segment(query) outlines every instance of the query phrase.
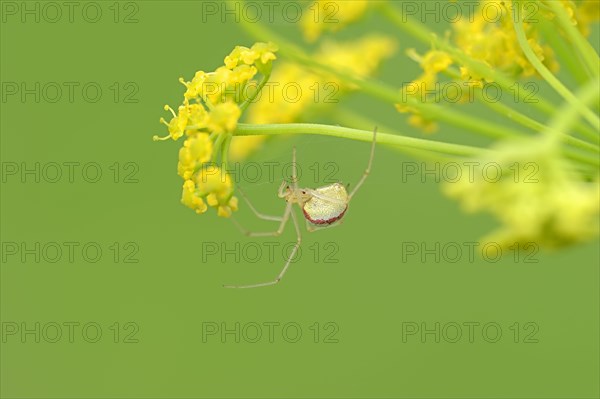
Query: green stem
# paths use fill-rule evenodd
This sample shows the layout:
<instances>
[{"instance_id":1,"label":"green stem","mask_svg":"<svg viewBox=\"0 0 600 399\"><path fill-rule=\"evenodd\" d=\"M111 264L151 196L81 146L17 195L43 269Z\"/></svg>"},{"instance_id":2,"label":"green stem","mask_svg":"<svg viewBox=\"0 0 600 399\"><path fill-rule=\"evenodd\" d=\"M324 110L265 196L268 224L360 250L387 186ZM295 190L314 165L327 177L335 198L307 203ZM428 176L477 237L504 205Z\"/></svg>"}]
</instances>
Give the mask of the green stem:
<instances>
[{"instance_id":1,"label":"green stem","mask_svg":"<svg viewBox=\"0 0 600 399\"><path fill-rule=\"evenodd\" d=\"M226 133L226 136L221 147L221 157L222 169L227 171L229 168L228 157L230 144L231 142L232 134Z\"/></svg>"},{"instance_id":2,"label":"green stem","mask_svg":"<svg viewBox=\"0 0 600 399\"><path fill-rule=\"evenodd\" d=\"M548 140L549 145L559 147L560 141L565 139L562 131L568 131L577 120L579 115L578 104L566 102L551 120L545 133ZM600 84L600 80L596 79L583 86L577 93L577 96L583 104L590 104L598 100L600 96L600 92L598 88ZM563 153L568 157L594 167L592 174L598 174L598 166L600 166L600 159L597 154L592 157L586 154L582 154L569 149L563 149Z\"/></svg>"},{"instance_id":3,"label":"green stem","mask_svg":"<svg viewBox=\"0 0 600 399\"><path fill-rule=\"evenodd\" d=\"M526 127L538 132L544 131L547 127L541 123L529 117L501 102L497 101L487 101L482 94L482 91L477 89L473 91L477 100L479 100L489 108L510 119ZM566 143L578 148L594 152L596 154L598 153L599 147L596 145L569 135L565 133L561 133ZM453 68L448 68L443 72L448 76L455 79L459 79L460 75L458 71ZM417 54L413 54L412 57L413 58L420 62L421 58Z\"/></svg>"},{"instance_id":4,"label":"green stem","mask_svg":"<svg viewBox=\"0 0 600 399\"><path fill-rule=\"evenodd\" d=\"M547 126L542 124L515 110L503 103L497 102L483 101L489 108L493 109L502 115L523 125L530 128L536 132L540 132L546 130ZM559 133L566 143L572 146L598 154L599 148L598 146L588 142L569 135L563 132ZM478 98L484 100L479 92L475 93L479 93Z\"/></svg>"},{"instance_id":5,"label":"green stem","mask_svg":"<svg viewBox=\"0 0 600 399\"><path fill-rule=\"evenodd\" d=\"M268 124L260 125L239 123L234 135L277 135L300 134L312 134L338 137L368 142L372 140L373 131L354 129L345 127L317 124L300 123L278 124ZM461 156L475 156L490 152L490 150L475 147L428 140L377 132L377 142L382 144L438 152L446 154Z\"/></svg>"},{"instance_id":6,"label":"green stem","mask_svg":"<svg viewBox=\"0 0 600 399\"><path fill-rule=\"evenodd\" d=\"M226 133L220 133L217 137L214 143L213 148L213 153L211 159L211 163L216 163L216 159L218 154L220 154L221 147L223 143L223 142L228 134Z\"/></svg>"},{"instance_id":7,"label":"green stem","mask_svg":"<svg viewBox=\"0 0 600 399\"><path fill-rule=\"evenodd\" d=\"M367 130L377 125L380 131L386 131L399 136L400 134L390 127L382 124L364 116L352 110L348 110L339 106L332 110L332 120L349 125L354 128L363 130ZM451 157L440 153L401 146L395 146L394 148L401 152L411 156L415 158L443 162L449 162L456 161L457 157Z\"/></svg>"},{"instance_id":8,"label":"green stem","mask_svg":"<svg viewBox=\"0 0 600 399\"><path fill-rule=\"evenodd\" d=\"M580 104L569 102L562 107L561 108L550 122L546 133L551 137L553 141L559 142L563 137L561 132L567 130L576 122L579 111ZM598 88L600 85L600 79L596 79L584 85L577 93L577 97L580 99L581 104L590 104L597 100L600 96L600 92Z\"/></svg>"},{"instance_id":9,"label":"green stem","mask_svg":"<svg viewBox=\"0 0 600 399\"><path fill-rule=\"evenodd\" d=\"M549 7L550 7L556 16L560 25L571 40L571 41L581 55L588 69L592 76L596 77L600 76L600 67L598 55L592 46L575 26L573 26L563 7L554 0L543 2Z\"/></svg>"},{"instance_id":10,"label":"green stem","mask_svg":"<svg viewBox=\"0 0 600 399\"><path fill-rule=\"evenodd\" d=\"M240 106L240 107L242 114L245 110L254 100L261 91L264 86L268 81L270 77L271 72L269 71L270 72L265 75L264 75L256 90L252 96L244 101Z\"/></svg>"},{"instance_id":11,"label":"green stem","mask_svg":"<svg viewBox=\"0 0 600 399\"><path fill-rule=\"evenodd\" d=\"M548 41L548 43L558 56L561 62L561 65L565 65L578 84L582 84L588 80L588 77L586 71L582 66L579 58L572 48L566 44L558 32L554 25L545 20L544 20L538 25L543 37Z\"/></svg>"},{"instance_id":12,"label":"green stem","mask_svg":"<svg viewBox=\"0 0 600 399\"><path fill-rule=\"evenodd\" d=\"M535 54L526 38L520 14L520 2L515 0L515 6L514 10L513 21L517 39L522 50L526 57L539 74L568 102L574 106L586 119L594 128L600 130L600 118L590 109L586 107L556 78L538 58ZM598 134L588 137L597 141Z\"/></svg>"}]
</instances>

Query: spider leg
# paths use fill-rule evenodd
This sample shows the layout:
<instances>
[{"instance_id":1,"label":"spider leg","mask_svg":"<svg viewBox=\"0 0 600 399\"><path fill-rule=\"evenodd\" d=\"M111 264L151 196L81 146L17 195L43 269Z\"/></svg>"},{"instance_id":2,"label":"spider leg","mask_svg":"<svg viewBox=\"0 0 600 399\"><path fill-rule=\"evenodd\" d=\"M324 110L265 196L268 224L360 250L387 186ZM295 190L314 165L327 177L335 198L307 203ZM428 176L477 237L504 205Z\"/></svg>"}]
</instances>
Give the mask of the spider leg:
<instances>
[{"instance_id":1,"label":"spider leg","mask_svg":"<svg viewBox=\"0 0 600 399\"><path fill-rule=\"evenodd\" d=\"M374 154L376 142L377 127L376 126L373 132L373 139L371 147L370 155L367 168L366 169L358 182L352 191L349 195L348 200L349 201L358 190L364 182L370 173L373 159L374 158Z\"/></svg>"},{"instance_id":2,"label":"spider leg","mask_svg":"<svg viewBox=\"0 0 600 399\"><path fill-rule=\"evenodd\" d=\"M249 207L258 218L265 220L273 221L277 221L281 222L281 221L283 217L281 216L273 216L264 214L257 211L241 188L241 187L237 186L237 189L242 197L245 201Z\"/></svg>"},{"instance_id":3,"label":"spider leg","mask_svg":"<svg viewBox=\"0 0 600 399\"><path fill-rule=\"evenodd\" d=\"M293 149L292 162L292 179L291 184L293 189L296 190L298 189L297 167L296 154L296 148L294 145Z\"/></svg>"},{"instance_id":4,"label":"spider leg","mask_svg":"<svg viewBox=\"0 0 600 399\"><path fill-rule=\"evenodd\" d=\"M296 254L301 244L301 234L298 222L295 213L291 212L291 216L296 232L297 236L297 240L295 245L287 260L279 274L276 279L272 281L254 284L246 285L224 285L225 288L253 288L266 286L273 285L279 283L285 274L292 260ZM288 209L291 209L291 203L288 203L288 207L285 209L289 216Z\"/></svg>"},{"instance_id":5,"label":"spider leg","mask_svg":"<svg viewBox=\"0 0 600 399\"><path fill-rule=\"evenodd\" d=\"M290 216L292 208L293 202L288 202L285 209L283 216L279 219L280 223L278 229L274 231L266 232L253 232L246 229L232 216L230 218L232 221L244 235L251 237L277 236L281 235Z\"/></svg>"}]
</instances>

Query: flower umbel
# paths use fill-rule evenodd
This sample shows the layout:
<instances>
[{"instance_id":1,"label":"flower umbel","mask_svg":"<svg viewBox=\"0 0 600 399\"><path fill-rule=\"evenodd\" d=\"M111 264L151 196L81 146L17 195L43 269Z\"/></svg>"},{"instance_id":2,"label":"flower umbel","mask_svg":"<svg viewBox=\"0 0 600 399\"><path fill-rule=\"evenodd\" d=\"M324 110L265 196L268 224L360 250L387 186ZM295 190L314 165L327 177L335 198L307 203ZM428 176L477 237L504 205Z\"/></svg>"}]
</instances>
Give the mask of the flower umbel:
<instances>
[{"instance_id":1,"label":"flower umbel","mask_svg":"<svg viewBox=\"0 0 600 399\"><path fill-rule=\"evenodd\" d=\"M184 181L181 200L183 204L200 214L206 212L209 206L216 207L218 216L229 217L237 208L237 199L234 195L234 185L227 171L228 152L231 139L243 110L258 93L270 75L272 62L276 57L277 47L272 43L255 43L251 48L238 46L224 59L224 66L219 67L213 72L197 71L191 81L179 80L185 87L182 104L175 111L167 104L164 109L172 113L172 118L168 123L163 117L159 121L167 126L169 134L164 137L153 136L155 141L171 139L177 140L185 135L186 137L180 150L177 171ZM259 72L263 76L260 82L253 80ZM217 167L217 160L222 166Z\"/></svg>"}]
</instances>

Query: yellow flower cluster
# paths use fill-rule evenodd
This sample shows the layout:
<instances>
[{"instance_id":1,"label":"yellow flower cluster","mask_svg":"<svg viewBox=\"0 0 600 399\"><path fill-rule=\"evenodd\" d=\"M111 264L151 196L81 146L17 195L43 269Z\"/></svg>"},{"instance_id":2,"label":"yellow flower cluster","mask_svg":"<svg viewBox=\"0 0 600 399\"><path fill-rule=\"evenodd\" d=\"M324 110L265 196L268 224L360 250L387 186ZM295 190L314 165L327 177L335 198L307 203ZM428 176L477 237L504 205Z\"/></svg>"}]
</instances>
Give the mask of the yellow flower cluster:
<instances>
[{"instance_id":1,"label":"yellow flower cluster","mask_svg":"<svg viewBox=\"0 0 600 399\"><path fill-rule=\"evenodd\" d=\"M186 133L190 135L198 131L207 131L219 134L232 132L235 128L241 113L240 104L248 97L249 89L256 86L256 82L252 81L257 72L266 73L270 71L271 63L276 57L274 53L277 49L273 43L256 43L250 48L238 46L224 59L224 65L211 72L197 71L191 81L179 80L186 88L183 104L179 107L177 113L167 105L165 109L172 113L172 118L169 123L162 117L160 121L168 127L169 135L161 138L155 136L155 140L164 140L170 138L176 140Z\"/></svg>"},{"instance_id":2,"label":"yellow flower cluster","mask_svg":"<svg viewBox=\"0 0 600 399\"><path fill-rule=\"evenodd\" d=\"M496 147L497 153L493 158L481 160L471 171L464 170L459 181L454 183L446 183L444 190L447 195L460 200L465 210L469 212L490 211L504 226L482 239L486 242L494 242L504 247L509 247L514 244L525 245L531 241L547 247L558 247L593 238L599 232L600 200L600 182L582 182L569 172L568 164L560 158L559 151L555 148L550 148L540 139L528 139L524 142L513 142Z\"/></svg>"},{"instance_id":3,"label":"yellow flower cluster","mask_svg":"<svg viewBox=\"0 0 600 399\"><path fill-rule=\"evenodd\" d=\"M534 76L537 73L521 49L513 25L513 2L509 0L482 0L472 16L465 16L452 24L452 38L454 45L469 57L484 63L494 70L500 71L515 78ZM447 53L437 50L431 50L423 56L418 58L424 73L402 89L404 94L425 103L428 99L423 93L435 92L439 73L447 70L454 62ZM523 26L529 44L537 57L550 71L558 71L558 65L551 47L541 43L537 24L526 22L544 18L552 19L556 16L540 7L541 13L533 15L531 7L520 12L524 19ZM578 7L573 1L561 0L560 3L571 17L571 22L585 32L589 32L589 24L598 18L599 10L591 11L590 2L583 1ZM470 88L481 88L485 82L493 82L493 76L482 76L463 65L458 65L460 72L459 84L461 88L459 102L465 101L473 92ZM435 121L425 116L414 107L402 103L395 106L399 112L411 113L408 122L428 133L434 132L437 128ZM500 13L492 18L489 14L490 10Z\"/></svg>"},{"instance_id":4,"label":"yellow flower cluster","mask_svg":"<svg viewBox=\"0 0 600 399\"><path fill-rule=\"evenodd\" d=\"M180 78L180 82L186 87L182 104L178 107L177 112L167 105L164 109L171 112L173 118L168 122L162 117L160 121L167 126L169 135L162 137L154 136L154 140L179 139L185 135L186 139L180 149L177 170L180 177L184 180L181 201L185 205L199 213L205 213L209 206L216 208L218 216L229 217L233 211L237 210L238 202L235 196L233 182L225 167L219 167L216 163L218 155L222 164L227 165L227 147L222 151L221 146L229 142L241 115L244 103L255 93L251 89L258 86L253 79L257 73L268 75L277 49L273 43L256 43L251 48L238 46L224 59L224 65L211 72L197 71L190 82Z\"/></svg>"},{"instance_id":5,"label":"yellow flower cluster","mask_svg":"<svg viewBox=\"0 0 600 399\"><path fill-rule=\"evenodd\" d=\"M313 42L319 38L324 31L328 31L335 32L339 30L363 16L368 6L368 0L348 0L342 1L322 0L318 0L311 3L305 10L302 18L300 22L305 37L309 42Z\"/></svg>"},{"instance_id":6,"label":"yellow flower cluster","mask_svg":"<svg viewBox=\"0 0 600 399\"><path fill-rule=\"evenodd\" d=\"M517 39L513 23L513 5L511 1L499 0L482 0L471 20L466 17L452 24L454 41L457 47L470 57L484 62L491 67L515 77L528 77L536 74L535 68L531 64L522 51ZM558 67L553 51L548 45L544 45L539 42L539 36L536 25L526 21L535 18L523 11L525 20L523 26L530 45L538 58L552 71L556 71ZM463 66L460 70L463 80L481 80L494 81L490 76L480 76ZM498 10L501 14L496 18L490 18L485 11L490 9Z\"/></svg>"},{"instance_id":7,"label":"yellow flower cluster","mask_svg":"<svg viewBox=\"0 0 600 399\"><path fill-rule=\"evenodd\" d=\"M231 216L232 211L238 210L238 198L233 196L233 183L229 174L221 168L215 165L207 165L202 168L197 175L195 184L196 196L205 198L208 205L217 208L219 216L226 217ZM184 185L184 193L182 197L182 202L185 195L185 183Z\"/></svg>"}]
</instances>

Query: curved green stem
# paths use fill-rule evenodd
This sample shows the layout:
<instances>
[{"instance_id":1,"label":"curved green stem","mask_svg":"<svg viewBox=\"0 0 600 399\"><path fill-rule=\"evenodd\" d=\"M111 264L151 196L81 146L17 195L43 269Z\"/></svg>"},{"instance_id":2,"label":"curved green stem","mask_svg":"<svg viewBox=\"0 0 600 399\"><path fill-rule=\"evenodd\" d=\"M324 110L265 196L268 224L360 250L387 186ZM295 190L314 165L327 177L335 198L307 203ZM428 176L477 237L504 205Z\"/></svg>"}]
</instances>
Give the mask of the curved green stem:
<instances>
[{"instance_id":1,"label":"curved green stem","mask_svg":"<svg viewBox=\"0 0 600 399\"><path fill-rule=\"evenodd\" d=\"M338 137L368 142L372 141L373 135L372 130L363 130L344 127L318 124L299 123L281 124L268 124L260 125L239 123L234 135L276 135L299 134L312 134ZM475 156L490 152L490 150L475 147L428 140L377 132L377 142L382 144L438 152L446 154L461 156Z\"/></svg>"},{"instance_id":2,"label":"curved green stem","mask_svg":"<svg viewBox=\"0 0 600 399\"><path fill-rule=\"evenodd\" d=\"M360 114L352 110L348 110L342 107L336 107L332 112L331 116L334 121L346 124L358 129L367 130L377 125L379 130L384 131L391 132L392 134L400 136L400 134L390 127L382 124ZM457 161L458 157L425 150L400 146L393 147L399 151L415 158L446 163Z\"/></svg>"},{"instance_id":3,"label":"curved green stem","mask_svg":"<svg viewBox=\"0 0 600 399\"><path fill-rule=\"evenodd\" d=\"M226 133L219 133L215 141L213 146L214 150L212 154L211 161L212 163L216 163L217 157L220 153L221 147L225 139L228 134Z\"/></svg>"},{"instance_id":4,"label":"curved green stem","mask_svg":"<svg viewBox=\"0 0 600 399\"><path fill-rule=\"evenodd\" d=\"M583 59L591 76L597 77L600 76L600 62L598 55L592 46L575 26L573 26L564 8L557 1L545 1L544 3L553 11L557 18L560 25L569 37Z\"/></svg>"},{"instance_id":5,"label":"curved green stem","mask_svg":"<svg viewBox=\"0 0 600 399\"><path fill-rule=\"evenodd\" d=\"M232 134L226 133L225 132L226 136L221 147L221 159L222 167L225 171L229 169L228 157L230 144L231 142Z\"/></svg>"},{"instance_id":6,"label":"curved green stem","mask_svg":"<svg viewBox=\"0 0 600 399\"><path fill-rule=\"evenodd\" d=\"M571 46L567 45L557 29L549 21L543 20L538 26L544 38L559 57L561 65L565 65L567 70L568 70L578 84L583 84L589 79L586 70L573 50Z\"/></svg>"},{"instance_id":7,"label":"curved green stem","mask_svg":"<svg viewBox=\"0 0 600 399\"><path fill-rule=\"evenodd\" d=\"M539 132L546 130L548 127L500 102L483 101L487 106L495 110L506 117L534 130L534 131ZM561 131L560 134L565 143L577 148L593 152L594 154L598 154L599 146L569 135ZM481 95L477 96L481 98Z\"/></svg>"},{"instance_id":8,"label":"curved green stem","mask_svg":"<svg viewBox=\"0 0 600 399\"><path fill-rule=\"evenodd\" d=\"M561 96L578 110L594 128L600 130L600 118L592 110L585 106L558 80L538 58L533 51L526 37L520 15L520 2L515 0L515 5L513 17L513 22L518 42L523 52L529 61L536 70ZM588 137L598 142L598 134Z\"/></svg>"},{"instance_id":9,"label":"curved green stem","mask_svg":"<svg viewBox=\"0 0 600 399\"><path fill-rule=\"evenodd\" d=\"M241 112L243 113L246 108L250 105L261 91L266 83L267 83L270 77L270 70L269 73L263 76L262 80L261 81L257 87L256 90L252 96L244 101L240 106Z\"/></svg>"}]
</instances>

